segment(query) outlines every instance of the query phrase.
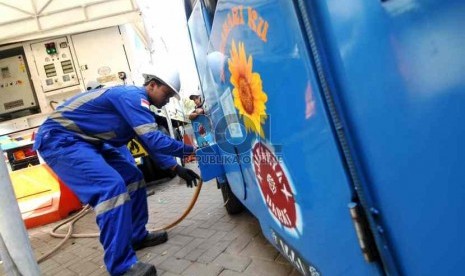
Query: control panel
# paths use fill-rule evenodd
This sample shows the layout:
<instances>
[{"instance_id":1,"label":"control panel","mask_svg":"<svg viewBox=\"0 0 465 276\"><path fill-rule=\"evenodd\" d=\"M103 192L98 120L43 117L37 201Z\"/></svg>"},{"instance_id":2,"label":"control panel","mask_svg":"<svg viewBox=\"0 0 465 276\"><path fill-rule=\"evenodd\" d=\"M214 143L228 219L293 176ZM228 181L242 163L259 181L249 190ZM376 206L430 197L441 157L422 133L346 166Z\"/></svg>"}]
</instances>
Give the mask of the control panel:
<instances>
[{"instance_id":1,"label":"control panel","mask_svg":"<svg viewBox=\"0 0 465 276\"><path fill-rule=\"evenodd\" d=\"M44 92L47 92L79 84L79 80L76 72L76 68L71 53L70 47L66 37L30 44L35 59L39 76Z\"/></svg>"},{"instance_id":2,"label":"control panel","mask_svg":"<svg viewBox=\"0 0 465 276\"><path fill-rule=\"evenodd\" d=\"M23 55L16 55L0 59L0 114L3 114L38 106L37 104L28 74L25 59Z\"/></svg>"}]
</instances>

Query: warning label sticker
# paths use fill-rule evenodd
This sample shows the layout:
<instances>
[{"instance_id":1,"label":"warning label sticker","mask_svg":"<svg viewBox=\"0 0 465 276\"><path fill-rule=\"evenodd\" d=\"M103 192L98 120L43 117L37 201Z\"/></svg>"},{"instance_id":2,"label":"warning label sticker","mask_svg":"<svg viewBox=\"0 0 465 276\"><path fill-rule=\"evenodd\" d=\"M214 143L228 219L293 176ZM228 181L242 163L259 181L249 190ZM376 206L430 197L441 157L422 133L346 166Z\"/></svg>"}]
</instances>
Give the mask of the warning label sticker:
<instances>
[{"instance_id":1,"label":"warning label sticker","mask_svg":"<svg viewBox=\"0 0 465 276\"><path fill-rule=\"evenodd\" d=\"M297 227L300 219L299 217L298 206L296 202L293 187L284 164L279 160L270 148L261 142L257 142L252 149L252 154L253 166L258 183L264 199L269 210L275 219L282 225L288 228L293 229Z\"/></svg>"}]
</instances>

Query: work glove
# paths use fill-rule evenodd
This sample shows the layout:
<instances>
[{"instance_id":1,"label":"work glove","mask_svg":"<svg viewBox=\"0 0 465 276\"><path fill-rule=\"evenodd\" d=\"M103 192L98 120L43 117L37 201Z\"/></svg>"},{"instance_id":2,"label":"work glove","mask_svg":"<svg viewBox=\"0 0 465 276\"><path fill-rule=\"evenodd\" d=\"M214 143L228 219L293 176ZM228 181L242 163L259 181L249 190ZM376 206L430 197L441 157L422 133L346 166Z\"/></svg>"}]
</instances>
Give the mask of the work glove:
<instances>
[{"instance_id":1,"label":"work glove","mask_svg":"<svg viewBox=\"0 0 465 276\"><path fill-rule=\"evenodd\" d=\"M186 181L187 187L192 188L193 186L197 186L197 180L201 180L200 176L198 175L193 171L189 169L183 167L179 165L178 164L175 168L175 171L177 175Z\"/></svg>"}]
</instances>

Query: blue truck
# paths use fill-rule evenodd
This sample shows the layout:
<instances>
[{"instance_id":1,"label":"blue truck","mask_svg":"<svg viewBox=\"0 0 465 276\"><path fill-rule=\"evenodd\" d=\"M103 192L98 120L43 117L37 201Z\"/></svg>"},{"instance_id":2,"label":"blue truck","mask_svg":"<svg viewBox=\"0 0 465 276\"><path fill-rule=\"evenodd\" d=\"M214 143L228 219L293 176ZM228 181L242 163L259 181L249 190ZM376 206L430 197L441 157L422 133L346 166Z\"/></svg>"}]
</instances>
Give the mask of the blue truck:
<instances>
[{"instance_id":1,"label":"blue truck","mask_svg":"<svg viewBox=\"0 0 465 276\"><path fill-rule=\"evenodd\" d=\"M189 31L207 113L202 124L208 124L214 140L197 152L204 179L216 179L224 197L226 210L233 215L245 207L259 220L263 234L303 275L463 275L462 269L465 258L465 215L465 123L465 2L460 0L312 0L215 0L186 1Z\"/></svg>"}]
</instances>

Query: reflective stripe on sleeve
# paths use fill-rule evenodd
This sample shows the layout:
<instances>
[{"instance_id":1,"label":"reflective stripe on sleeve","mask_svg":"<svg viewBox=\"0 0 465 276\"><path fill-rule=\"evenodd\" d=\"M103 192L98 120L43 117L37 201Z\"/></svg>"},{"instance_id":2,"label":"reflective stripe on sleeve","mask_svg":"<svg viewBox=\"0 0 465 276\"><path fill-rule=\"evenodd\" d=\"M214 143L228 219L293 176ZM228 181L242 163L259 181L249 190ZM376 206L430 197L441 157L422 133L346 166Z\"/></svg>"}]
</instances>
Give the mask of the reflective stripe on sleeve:
<instances>
[{"instance_id":1,"label":"reflective stripe on sleeve","mask_svg":"<svg viewBox=\"0 0 465 276\"><path fill-rule=\"evenodd\" d=\"M150 123L141 125L138 126L133 128L136 133L136 134L140 136L150 132L153 132L158 130L158 125L155 123Z\"/></svg>"}]
</instances>

